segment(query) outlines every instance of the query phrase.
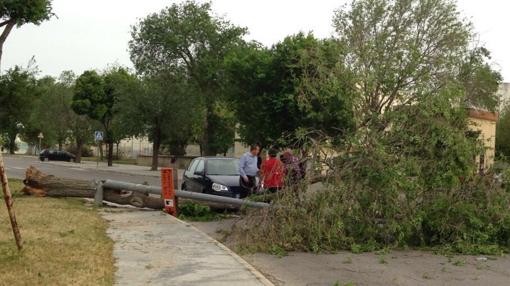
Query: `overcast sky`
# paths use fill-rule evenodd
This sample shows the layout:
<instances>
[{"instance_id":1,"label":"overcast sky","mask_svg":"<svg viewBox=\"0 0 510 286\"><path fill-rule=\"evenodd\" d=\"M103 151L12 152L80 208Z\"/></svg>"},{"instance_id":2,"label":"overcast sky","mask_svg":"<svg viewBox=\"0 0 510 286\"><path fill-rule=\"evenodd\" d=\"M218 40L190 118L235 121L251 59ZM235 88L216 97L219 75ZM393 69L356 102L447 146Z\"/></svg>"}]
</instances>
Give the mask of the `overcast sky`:
<instances>
[{"instance_id":1,"label":"overcast sky","mask_svg":"<svg viewBox=\"0 0 510 286\"><path fill-rule=\"evenodd\" d=\"M130 26L149 13L158 11L166 6L179 1L143 0L53 0L54 11L58 17L39 26L27 25L14 29L6 43L2 63L2 70L17 64L25 66L31 57L35 56L41 75L50 75L57 76L62 70L72 70L78 74L88 69L104 69L108 64L117 63L132 67L127 50L127 44L130 38ZM317 37L326 37L332 35L333 31L331 24L334 10L350 0L213 0L213 8L216 14L224 16L234 24L247 27L250 33L246 39L256 40L266 45L272 45L288 35L301 31L313 31ZM510 1L500 0L459 0L459 6L464 15L472 21L482 43L492 51L494 64L501 71L506 81L510 81L510 18L507 13L510 9Z\"/></svg>"}]
</instances>

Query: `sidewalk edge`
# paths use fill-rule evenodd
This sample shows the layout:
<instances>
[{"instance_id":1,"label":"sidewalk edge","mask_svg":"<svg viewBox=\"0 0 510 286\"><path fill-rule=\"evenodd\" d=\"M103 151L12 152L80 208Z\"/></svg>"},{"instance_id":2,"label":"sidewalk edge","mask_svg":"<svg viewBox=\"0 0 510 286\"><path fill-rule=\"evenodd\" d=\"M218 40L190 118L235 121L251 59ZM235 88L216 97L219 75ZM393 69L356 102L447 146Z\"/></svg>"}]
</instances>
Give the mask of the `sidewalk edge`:
<instances>
[{"instance_id":1,"label":"sidewalk edge","mask_svg":"<svg viewBox=\"0 0 510 286\"><path fill-rule=\"evenodd\" d=\"M216 244L218 246L225 251L231 256L239 263L251 272L263 285L268 286L275 286L275 284L265 277L262 273L249 263L237 254L220 242L210 236L196 227L191 224L180 219L176 217L174 218L181 223L182 223L200 233Z\"/></svg>"}]
</instances>

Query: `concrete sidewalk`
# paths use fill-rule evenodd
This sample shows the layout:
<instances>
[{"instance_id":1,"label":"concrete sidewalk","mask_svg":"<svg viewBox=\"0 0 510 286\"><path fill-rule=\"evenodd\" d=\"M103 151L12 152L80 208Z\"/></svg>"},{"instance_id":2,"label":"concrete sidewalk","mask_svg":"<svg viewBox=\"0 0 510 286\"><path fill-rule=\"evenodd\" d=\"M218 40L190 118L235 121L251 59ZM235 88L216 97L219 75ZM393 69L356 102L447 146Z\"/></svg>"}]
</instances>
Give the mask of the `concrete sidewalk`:
<instances>
[{"instance_id":1,"label":"concrete sidewalk","mask_svg":"<svg viewBox=\"0 0 510 286\"><path fill-rule=\"evenodd\" d=\"M103 217L111 223L107 234L115 241L114 254L117 261L116 285L125 285L231 285L256 286L265 285L274 285L245 261L220 243L205 234L194 227L162 212L154 211L129 211L117 209L105 209L102 213Z\"/></svg>"}]
</instances>

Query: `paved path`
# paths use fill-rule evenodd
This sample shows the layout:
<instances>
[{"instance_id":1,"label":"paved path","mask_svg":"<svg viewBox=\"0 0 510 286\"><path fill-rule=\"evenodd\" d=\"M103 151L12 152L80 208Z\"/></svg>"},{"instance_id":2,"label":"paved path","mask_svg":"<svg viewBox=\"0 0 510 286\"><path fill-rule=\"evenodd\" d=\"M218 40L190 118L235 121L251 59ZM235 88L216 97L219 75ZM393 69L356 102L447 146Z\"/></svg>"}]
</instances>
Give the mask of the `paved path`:
<instances>
[{"instance_id":1,"label":"paved path","mask_svg":"<svg viewBox=\"0 0 510 286\"><path fill-rule=\"evenodd\" d=\"M117 261L116 285L213 285L223 286L237 285L248 286L274 285L245 261L221 244L194 227L164 213L155 211L133 211L105 209L102 214L110 223L108 234L115 241L114 254Z\"/></svg>"}]
</instances>

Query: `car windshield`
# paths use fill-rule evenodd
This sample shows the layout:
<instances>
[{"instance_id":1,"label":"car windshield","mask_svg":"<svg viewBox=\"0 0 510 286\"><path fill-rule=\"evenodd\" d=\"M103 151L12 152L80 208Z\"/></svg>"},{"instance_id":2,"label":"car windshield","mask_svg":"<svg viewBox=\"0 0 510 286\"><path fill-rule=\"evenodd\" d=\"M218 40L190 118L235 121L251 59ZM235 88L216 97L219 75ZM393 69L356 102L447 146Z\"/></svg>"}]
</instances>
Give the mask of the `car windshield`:
<instances>
[{"instance_id":1,"label":"car windshield","mask_svg":"<svg viewBox=\"0 0 510 286\"><path fill-rule=\"evenodd\" d=\"M238 176L239 174L239 160L237 159L210 159L208 160L207 161L207 174L210 175L215 175Z\"/></svg>"}]
</instances>

